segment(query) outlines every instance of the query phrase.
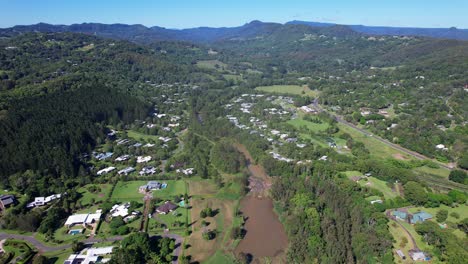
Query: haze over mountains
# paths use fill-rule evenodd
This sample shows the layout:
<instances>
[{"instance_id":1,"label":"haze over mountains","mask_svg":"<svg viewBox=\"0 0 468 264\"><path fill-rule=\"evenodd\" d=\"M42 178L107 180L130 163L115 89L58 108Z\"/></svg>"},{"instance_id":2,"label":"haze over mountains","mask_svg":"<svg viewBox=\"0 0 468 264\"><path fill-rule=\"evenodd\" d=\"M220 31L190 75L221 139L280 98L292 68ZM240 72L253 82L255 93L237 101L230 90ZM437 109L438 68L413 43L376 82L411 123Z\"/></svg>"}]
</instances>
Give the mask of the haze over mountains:
<instances>
[{"instance_id":1,"label":"haze over mountains","mask_svg":"<svg viewBox=\"0 0 468 264\"><path fill-rule=\"evenodd\" d=\"M345 34L386 35L411 36L418 36L449 39L468 40L468 29L446 28L414 28L369 26L357 25L340 25L329 23L324 23L300 21L291 21L284 24L253 21L244 25L236 27L222 27L218 28L208 27L203 27L184 29L169 29L157 26L151 27L140 25L114 24L88 23L65 25L53 25L44 23L0 29L0 36L13 36L27 32L71 32L93 34L103 37L122 39L128 40L139 43L146 43L156 41L188 41L198 43L211 43L226 40L251 38L260 35L267 35L277 31L292 28L299 28L305 32L310 31L314 33L319 33L323 32L330 33L330 31L340 35Z\"/></svg>"}]
</instances>

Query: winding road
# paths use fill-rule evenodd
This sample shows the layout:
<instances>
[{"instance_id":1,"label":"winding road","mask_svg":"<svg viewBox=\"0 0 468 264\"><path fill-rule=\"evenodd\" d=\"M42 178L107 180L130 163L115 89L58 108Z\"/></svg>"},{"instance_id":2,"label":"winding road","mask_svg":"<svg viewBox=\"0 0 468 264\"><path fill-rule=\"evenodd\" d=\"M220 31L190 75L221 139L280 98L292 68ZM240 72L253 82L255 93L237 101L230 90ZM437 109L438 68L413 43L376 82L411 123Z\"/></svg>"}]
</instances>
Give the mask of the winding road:
<instances>
[{"instance_id":1,"label":"winding road","mask_svg":"<svg viewBox=\"0 0 468 264\"><path fill-rule=\"evenodd\" d=\"M38 252L46 252L62 250L67 249L71 247L71 244L64 245L58 246L49 246L38 240L33 236L14 234L0 233L0 240L7 239L15 239L22 240L26 241L30 243L40 251ZM124 238L121 236L114 236L116 237L112 237L104 239L90 238L83 241L85 243L97 243L101 242L110 241L110 242L122 240Z\"/></svg>"},{"instance_id":2,"label":"winding road","mask_svg":"<svg viewBox=\"0 0 468 264\"><path fill-rule=\"evenodd\" d=\"M320 106L318 102L318 98L315 98L313 104L318 112L325 112L329 114L334 117L336 121L355 130L356 130L367 136L372 137L377 140L384 144L411 156L418 159L423 160L433 160L428 157L419 153L412 151L401 146L393 143L376 135L372 134L365 130L360 128L353 124L344 120L341 116L331 113ZM439 162L438 162L437 164L452 171L453 167L447 165Z\"/></svg>"}]
</instances>

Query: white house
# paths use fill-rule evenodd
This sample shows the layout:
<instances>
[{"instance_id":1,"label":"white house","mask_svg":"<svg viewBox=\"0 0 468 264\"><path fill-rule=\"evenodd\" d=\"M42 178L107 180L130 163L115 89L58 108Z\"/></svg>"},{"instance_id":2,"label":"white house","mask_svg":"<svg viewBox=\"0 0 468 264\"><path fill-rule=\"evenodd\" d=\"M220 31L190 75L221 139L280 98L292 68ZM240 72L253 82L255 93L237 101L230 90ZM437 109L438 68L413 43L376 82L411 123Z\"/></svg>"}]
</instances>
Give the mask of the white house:
<instances>
[{"instance_id":1,"label":"white house","mask_svg":"<svg viewBox=\"0 0 468 264\"><path fill-rule=\"evenodd\" d=\"M101 218L101 213L95 212L97 213L89 214L91 213L85 214L75 214L68 217L64 225L68 227L76 225L81 225L85 226L96 222Z\"/></svg>"},{"instance_id":2,"label":"white house","mask_svg":"<svg viewBox=\"0 0 468 264\"><path fill-rule=\"evenodd\" d=\"M109 167L108 167L104 169L98 171L97 174L97 175L101 175L106 174L116 169L116 168L111 166Z\"/></svg>"},{"instance_id":3,"label":"white house","mask_svg":"<svg viewBox=\"0 0 468 264\"><path fill-rule=\"evenodd\" d=\"M85 251L85 254L71 254L67 260L65 260L64 264L80 264L101 263L105 263L109 261L109 259L104 259L102 258L103 256L111 254L114 247L112 246L108 246L110 247L93 248L89 248L89 249Z\"/></svg>"},{"instance_id":4,"label":"white house","mask_svg":"<svg viewBox=\"0 0 468 264\"><path fill-rule=\"evenodd\" d=\"M151 161L152 157L151 159L151 156L138 156L137 159L137 163L142 163Z\"/></svg>"},{"instance_id":5,"label":"white house","mask_svg":"<svg viewBox=\"0 0 468 264\"><path fill-rule=\"evenodd\" d=\"M45 197L35 197L35 200L32 202L27 204L27 208L29 208L46 205L48 203L49 203L54 200L59 199L61 198L61 194L55 194Z\"/></svg>"}]
</instances>

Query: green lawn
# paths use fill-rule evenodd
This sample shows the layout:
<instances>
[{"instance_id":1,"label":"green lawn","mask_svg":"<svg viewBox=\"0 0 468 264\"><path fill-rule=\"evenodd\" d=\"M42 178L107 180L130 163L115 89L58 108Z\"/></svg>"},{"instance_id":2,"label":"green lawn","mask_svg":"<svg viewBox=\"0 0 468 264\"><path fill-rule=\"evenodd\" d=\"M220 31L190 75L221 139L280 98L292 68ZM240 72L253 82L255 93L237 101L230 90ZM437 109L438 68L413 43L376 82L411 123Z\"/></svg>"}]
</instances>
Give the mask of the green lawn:
<instances>
[{"instance_id":1,"label":"green lawn","mask_svg":"<svg viewBox=\"0 0 468 264\"><path fill-rule=\"evenodd\" d=\"M53 234L55 235L55 239L62 241L63 244L68 244L72 243L72 241L85 239L87 234L88 236L91 232L91 230L87 229L86 228L82 234L72 235L68 233L69 229L67 227L63 226L56 230L57 231ZM83 227L81 226L75 226L70 229L83 229Z\"/></svg>"},{"instance_id":2,"label":"green lawn","mask_svg":"<svg viewBox=\"0 0 468 264\"><path fill-rule=\"evenodd\" d=\"M108 184L88 184L88 185L81 187L76 191L82 195L82 196L80 200L82 205L84 206L88 206L92 205L91 203L91 199L95 199L95 203L104 201L109 194L112 185ZM94 185L101 189L95 193L91 193L88 189L89 187Z\"/></svg>"},{"instance_id":3,"label":"green lawn","mask_svg":"<svg viewBox=\"0 0 468 264\"><path fill-rule=\"evenodd\" d=\"M394 198L398 196L398 194L392 190L388 185L387 187L387 182L383 181L371 176L372 177L367 177L367 181L363 179L364 180L359 180L358 182L361 186L366 187L372 188L378 190L382 192L385 198L385 199L389 199ZM350 178L354 176L364 176L358 171L347 171L343 173L349 178Z\"/></svg>"},{"instance_id":4,"label":"green lawn","mask_svg":"<svg viewBox=\"0 0 468 264\"><path fill-rule=\"evenodd\" d=\"M379 141L373 137L365 135L362 133L354 129L344 125L340 123L337 124L339 128L343 133L347 133L351 135L354 140L362 142L366 147L369 151L372 157L377 158L384 159L388 159L390 158L395 159L395 155L400 155L408 159L411 159L411 156L408 155L389 146Z\"/></svg>"},{"instance_id":5,"label":"green lawn","mask_svg":"<svg viewBox=\"0 0 468 264\"><path fill-rule=\"evenodd\" d=\"M415 170L421 172L430 174L438 176L443 178L448 179L449 173L450 175L450 170L447 169L443 167L436 168L432 168L425 166L421 167L415 168Z\"/></svg>"},{"instance_id":6,"label":"green lawn","mask_svg":"<svg viewBox=\"0 0 468 264\"><path fill-rule=\"evenodd\" d=\"M118 182L112 194L111 199L113 201L124 202L135 201L142 202L144 195L144 194L138 192L139 187L143 185L147 184L147 181L122 181Z\"/></svg>"},{"instance_id":7,"label":"green lawn","mask_svg":"<svg viewBox=\"0 0 468 264\"><path fill-rule=\"evenodd\" d=\"M311 89L306 86L292 85L274 85L270 86L262 86L254 88L256 89L256 90L265 92L274 93L288 94L299 95L310 96L314 97L317 96L318 92L314 90L309 90Z\"/></svg>"},{"instance_id":8,"label":"green lawn","mask_svg":"<svg viewBox=\"0 0 468 264\"><path fill-rule=\"evenodd\" d=\"M223 188L219 190L217 194L216 193L216 198L222 199L235 200L240 199L240 195L241 187L239 183L232 181L231 182L227 182Z\"/></svg>"},{"instance_id":9,"label":"green lawn","mask_svg":"<svg viewBox=\"0 0 468 264\"><path fill-rule=\"evenodd\" d=\"M4 248L5 252L8 252L13 254L12 260L13 259L14 259L21 256L23 259L27 259L31 257L31 254L33 254L33 247L31 246L27 243L21 240L11 239L7 239L5 243L4 244Z\"/></svg>"},{"instance_id":10,"label":"green lawn","mask_svg":"<svg viewBox=\"0 0 468 264\"><path fill-rule=\"evenodd\" d=\"M233 257L234 256L229 256L225 254L220 250L217 250L215 254L205 261L201 263L206 264L216 264L220 263L227 264L232 264L237 263Z\"/></svg>"},{"instance_id":11,"label":"green lawn","mask_svg":"<svg viewBox=\"0 0 468 264\"><path fill-rule=\"evenodd\" d=\"M185 224L187 221L187 219L190 219L190 210L188 209L179 207L173 212L171 212L165 215L161 214L157 214L157 218L163 222L157 222L166 224L167 228L170 229L176 229L185 228ZM174 226L173 224L178 221L183 223L183 225L181 226ZM160 203L156 206L162 205L164 203ZM176 216L174 213L175 211L177 214ZM156 221L158 220L154 219L152 219Z\"/></svg>"},{"instance_id":12,"label":"green lawn","mask_svg":"<svg viewBox=\"0 0 468 264\"><path fill-rule=\"evenodd\" d=\"M290 121L286 122L292 125L296 128L301 129L299 128L305 127L310 131L317 133L318 132L322 132L326 130L329 126L329 124L325 122L320 123L315 123L308 121L304 120L301 116L301 118L297 118L292 120L288 120Z\"/></svg>"},{"instance_id":13,"label":"green lawn","mask_svg":"<svg viewBox=\"0 0 468 264\"><path fill-rule=\"evenodd\" d=\"M121 202L125 202L134 201L142 202L144 194L138 192L139 187L143 185L147 184L148 181L121 181L117 183L110 200ZM153 191L153 197L157 197L163 199L172 199L176 195L181 195L185 194L186 190L185 182L181 180L162 180L159 182L164 182L168 184L167 188Z\"/></svg>"},{"instance_id":14,"label":"green lawn","mask_svg":"<svg viewBox=\"0 0 468 264\"><path fill-rule=\"evenodd\" d=\"M168 184L167 188L153 191L153 197L157 197L163 199L172 199L173 197L177 195L182 195L189 191L186 189L186 185L184 181L182 180L165 180L159 182L164 182Z\"/></svg>"},{"instance_id":15,"label":"green lawn","mask_svg":"<svg viewBox=\"0 0 468 264\"><path fill-rule=\"evenodd\" d=\"M62 264L64 263L67 258L68 260L69 255L73 253L71 249L64 249L66 250L55 251L44 253L44 257L45 255L51 261L48 263Z\"/></svg>"},{"instance_id":16,"label":"green lawn","mask_svg":"<svg viewBox=\"0 0 468 264\"><path fill-rule=\"evenodd\" d=\"M447 219L448 222L458 223L459 222L463 219L468 217L468 206L464 204L454 208L444 205L439 206L441 207L434 208L416 207L408 209L411 213L415 213L419 211L424 211L431 214L434 218L432 219L435 219L436 214L439 210L444 209L448 211L449 215ZM457 212L460 216L458 220L450 215L452 212Z\"/></svg>"},{"instance_id":17,"label":"green lawn","mask_svg":"<svg viewBox=\"0 0 468 264\"><path fill-rule=\"evenodd\" d=\"M203 60L201 61L197 61L196 66L200 68L222 70L228 66L228 65L220 61L216 60Z\"/></svg>"},{"instance_id":18,"label":"green lawn","mask_svg":"<svg viewBox=\"0 0 468 264\"><path fill-rule=\"evenodd\" d=\"M395 223L395 221L389 221L388 224L390 234L392 235L394 239L395 239L393 244L395 259L396 263L412 263L409 259L408 251L414 248L410 237L401 226ZM399 250L397 249L401 249L407 257L407 260L402 260L397 254L396 256L395 250ZM403 239L404 238L406 238L408 242L403 246L405 247L401 247Z\"/></svg>"}]
</instances>

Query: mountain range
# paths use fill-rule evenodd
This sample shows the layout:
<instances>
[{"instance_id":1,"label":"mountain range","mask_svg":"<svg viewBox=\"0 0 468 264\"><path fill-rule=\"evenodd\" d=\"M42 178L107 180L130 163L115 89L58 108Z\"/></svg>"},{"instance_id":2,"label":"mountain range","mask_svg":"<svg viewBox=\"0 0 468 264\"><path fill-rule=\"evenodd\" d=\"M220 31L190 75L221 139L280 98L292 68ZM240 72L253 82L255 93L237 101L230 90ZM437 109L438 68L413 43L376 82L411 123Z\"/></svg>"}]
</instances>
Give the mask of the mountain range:
<instances>
[{"instance_id":1,"label":"mountain range","mask_svg":"<svg viewBox=\"0 0 468 264\"><path fill-rule=\"evenodd\" d=\"M256 20L241 26L235 27L222 27L218 28L208 27L203 27L184 29L170 29L156 26L152 27L148 27L141 25L87 23L67 25L55 25L43 23L0 29L0 37L6 37L13 36L28 32L70 32L91 34L103 37L118 39L123 39L138 43L150 43L156 41L187 41L197 43L211 43L225 40L240 39L246 39L263 35L267 35L284 29L301 27L304 32L310 30L316 33L348 34L381 35L416 36L451 39L468 40L468 29L446 28L414 28L392 27L382 27L355 25L342 25L326 23L299 21L291 21L284 24L276 23L262 22Z\"/></svg>"}]
</instances>

